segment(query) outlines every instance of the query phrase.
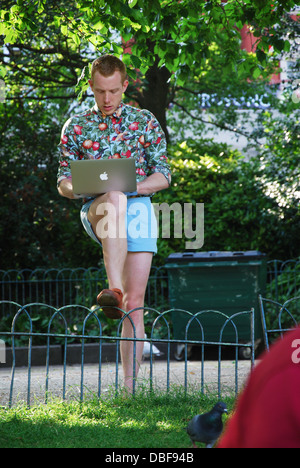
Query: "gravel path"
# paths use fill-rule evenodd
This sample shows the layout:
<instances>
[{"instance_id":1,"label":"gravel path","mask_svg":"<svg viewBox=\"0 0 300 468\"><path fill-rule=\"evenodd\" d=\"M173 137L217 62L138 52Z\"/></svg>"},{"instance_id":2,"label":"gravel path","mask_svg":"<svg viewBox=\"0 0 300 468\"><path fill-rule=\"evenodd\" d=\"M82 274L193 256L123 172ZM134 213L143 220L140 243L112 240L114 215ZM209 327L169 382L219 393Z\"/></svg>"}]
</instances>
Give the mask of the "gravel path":
<instances>
[{"instance_id":1,"label":"gravel path","mask_svg":"<svg viewBox=\"0 0 300 468\"><path fill-rule=\"evenodd\" d=\"M46 368L42 367L32 367L31 374L31 403L45 401ZM235 393L236 385L235 361L221 361L221 395ZM81 365L73 365L66 368L66 399L79 398L81 383ZM17 368L15 372L13 398L13 405L20 401L27 401L28 373L28 368ZM99 368L97 364L85 364L83 382L85 396L98 393ZM107 363L102 365L101 376L101 392L103 396L112 394L115 388L116 378L116 364ZM218 392L218 361L204 361L204 386L205 392ZM49 374L49 394L56 397L62 398L63 378L64 374L62 366L51 366ZM157 361L152 365L153 389L167 389L167 361ZM185 382L185 362L171 361L169 365L169 372L170 386L183 386ZM8 406L11 378L11 370L7 368L0 368L0 406ZM190 361L187 367L187 376L188 388L201 389L201 361ZM239 361L238 366L238 391L242 388L250 372L251 368L249 361ZM150 362L145 360L141 367L138 382L138 387L142 385L150 389ZM119 365L119 385L122 385L122 374L121 365Z\"/></svg>"}]
</instances>

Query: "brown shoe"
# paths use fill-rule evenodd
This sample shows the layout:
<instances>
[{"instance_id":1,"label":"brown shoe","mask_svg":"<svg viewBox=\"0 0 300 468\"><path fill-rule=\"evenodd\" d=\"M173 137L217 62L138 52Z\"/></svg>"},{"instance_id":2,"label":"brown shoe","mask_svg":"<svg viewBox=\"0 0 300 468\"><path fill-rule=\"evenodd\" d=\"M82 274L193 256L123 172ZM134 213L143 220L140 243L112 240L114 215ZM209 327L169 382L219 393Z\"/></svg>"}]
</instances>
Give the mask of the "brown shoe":
<instances>
[{"instance_id":1,"label":"brown shoe","mask_svg":"<svg viewBox=\"0 0 300 468\"><path fill-rule=\"evenodd\" d=\"M115 288L111 290L109 289L103 289L97 297L97 302L102 308L103 306L103 311L106 316L111 319L119 319L123 317L124 313L117 309L122 309L123 294L121 290Z\"/></svg>"}]
</instances>

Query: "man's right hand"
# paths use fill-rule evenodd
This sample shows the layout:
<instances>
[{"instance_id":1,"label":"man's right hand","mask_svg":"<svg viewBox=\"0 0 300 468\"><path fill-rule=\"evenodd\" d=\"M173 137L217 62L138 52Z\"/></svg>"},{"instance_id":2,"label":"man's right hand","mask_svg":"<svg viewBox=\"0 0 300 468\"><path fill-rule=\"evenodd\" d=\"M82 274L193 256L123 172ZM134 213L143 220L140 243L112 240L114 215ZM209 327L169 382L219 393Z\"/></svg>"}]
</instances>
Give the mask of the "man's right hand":
<instances>
[{"instance_id":1,"label":"man's right hand","mask_svg":"<svg viewBox=\"0 0 300 468\"><path fill-rule=\"evenodd\" d=\"M58 191L60 195L70 199L78 199L82 198L82 196L77 194L74 194L73 191L72 179L63 179L60 183L58 189Z\"/></svg>"}]
</instances>

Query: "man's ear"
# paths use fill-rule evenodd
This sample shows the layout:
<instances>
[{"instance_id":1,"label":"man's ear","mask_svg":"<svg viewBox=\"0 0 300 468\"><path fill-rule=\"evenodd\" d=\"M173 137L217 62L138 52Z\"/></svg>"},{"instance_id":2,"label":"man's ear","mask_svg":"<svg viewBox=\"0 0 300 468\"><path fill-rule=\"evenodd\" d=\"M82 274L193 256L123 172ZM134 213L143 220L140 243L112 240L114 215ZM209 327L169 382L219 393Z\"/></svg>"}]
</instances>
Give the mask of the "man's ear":
<instances>
[{"instance_id":1,"label":"man's ear","mask_svg":"<svg viewBox=\"0 0 300 468\"><path fill-rule=\"evenodd\" d=\"M127 89L129 82L128 80L125 80L123 84L123 88L122 92L125 93Z\"/></svg>"},{"instance_id":2,"label":"man's ear","mask_svg":"<svg viewBox=\"0 0 300 468\"><path fill-rule=\"evenodd\" d=\"M90 78L88 81L88 82L92 91L93 91L93 82Z\"/></svg>"}]
</instances>

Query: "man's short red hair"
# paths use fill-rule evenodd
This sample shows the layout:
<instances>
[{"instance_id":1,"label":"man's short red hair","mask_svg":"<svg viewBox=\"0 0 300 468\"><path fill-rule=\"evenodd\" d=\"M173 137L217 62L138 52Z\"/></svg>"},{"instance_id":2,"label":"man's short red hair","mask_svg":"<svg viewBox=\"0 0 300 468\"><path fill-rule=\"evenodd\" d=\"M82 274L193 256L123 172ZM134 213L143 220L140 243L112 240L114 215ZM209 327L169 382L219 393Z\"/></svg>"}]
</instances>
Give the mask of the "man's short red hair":
<instances>
[{"instance_id":1,"label":"man's short red hair","mask_svg":"<svg viewBox=\"0 0 300 468\"><path fill-rule=\"evenodd\" d=\"M94 81L94 76L97 71L102 75L106 77L113 75L115 71L119 71L121 73L122 85L126 79L127 73L125 64L121 60L116 57L112 55L107 54L95 59L92 65L91 74L91 80Z\"/></svg>"}]
</instances>

